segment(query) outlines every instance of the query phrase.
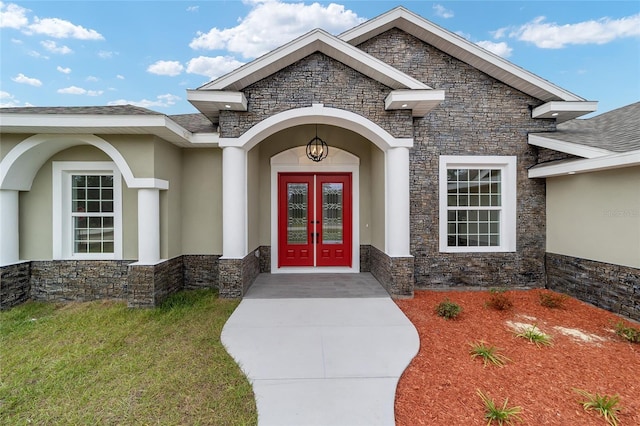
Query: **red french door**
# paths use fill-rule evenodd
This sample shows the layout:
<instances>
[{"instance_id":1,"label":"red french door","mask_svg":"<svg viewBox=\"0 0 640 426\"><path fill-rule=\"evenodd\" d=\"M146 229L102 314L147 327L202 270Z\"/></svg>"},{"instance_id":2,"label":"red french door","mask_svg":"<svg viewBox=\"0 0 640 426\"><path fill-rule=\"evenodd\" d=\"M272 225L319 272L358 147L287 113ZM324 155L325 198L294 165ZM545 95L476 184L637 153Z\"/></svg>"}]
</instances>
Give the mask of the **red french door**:
<instances>
[{"instance_id":1,"label":"red french door","mask_svg":"<svg viewBox=\"0 0 640 426\"><path fill-rule=\"evenodd\" d=\"M279 173L278 178L278 266L319 266L351 266L352 259L352 210L351 173Z\"/></svg>"}]
</instances>

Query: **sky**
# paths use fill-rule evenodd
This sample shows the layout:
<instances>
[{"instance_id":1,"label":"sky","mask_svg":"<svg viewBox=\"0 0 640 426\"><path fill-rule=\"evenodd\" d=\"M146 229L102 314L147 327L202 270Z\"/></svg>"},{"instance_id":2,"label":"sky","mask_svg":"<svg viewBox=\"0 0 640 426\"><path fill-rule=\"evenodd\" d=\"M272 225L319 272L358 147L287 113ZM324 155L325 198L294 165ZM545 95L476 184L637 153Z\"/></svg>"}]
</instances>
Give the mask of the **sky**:
<instances>
[{"instance_id":1,"label":"sky","mask_svg":"<svg viewBox=\"0 0 640 426\"><path fill-rule=\"evenodd\" d=\"M400 5L450 31L456 33L551 82L588 100L600 101L596 115L640 100L640 1L402 1L346 1L324 2L271 0L165 1L2 1L0 5L0 107L41 106L137 105L169 115L198 112L186 99L186 90L196 88L317 27L336 35Z\"/></svg>"}]
</instances>

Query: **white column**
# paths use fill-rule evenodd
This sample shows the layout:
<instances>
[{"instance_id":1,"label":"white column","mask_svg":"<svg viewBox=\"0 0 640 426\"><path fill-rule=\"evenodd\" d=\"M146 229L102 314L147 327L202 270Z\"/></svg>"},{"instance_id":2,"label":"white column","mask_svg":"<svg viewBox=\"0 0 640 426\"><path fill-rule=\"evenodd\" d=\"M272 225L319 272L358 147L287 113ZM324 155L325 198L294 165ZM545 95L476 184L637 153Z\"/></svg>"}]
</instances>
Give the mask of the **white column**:
<instances>
[{"instance_id":1,"label":"white column","mask_svg":"<svg viewBox=\"0 0 640 426\"><path fill-rule=\"evenodd\" d=\"M223 152L223 203L222 207L223 233L223 258L242 259L247 253L247 186L247 154L244 149L236 147L224 147Z\"/></svg>"},{"instance_id":2,"label":"white column","mask_svg":"<svg viewBox=\"0 0 640 426\"><path fill-rule=\"evenodd\" d=\"M140 188L138 191L138 264L156 264L160 259L160 217L159 194L159 189L151 188Z\"/></svg>"},{"instance_id":3,"label":"white column","mask_svg":"<svg viewBox=\"0 0 640 426\"><path fill-rule=\"evenodd\" d=\"M15 190L0 190L0 266L13 264L19 262L19 191Z\"/></svg>"},{"instance_id":4,"label":"white column","mask_svg":"<svg viewBox=\"0 0 640 426\"><path fill-rule=\"evenodd\" d=\"M385 154L386 164L386 174L385 178L386 186L386 213L385 217L386 231L386 254L392 257L410 257L410 203L409 196L410 192L409 169L409 149L405 147L397 147L388 149Z\"/></svg>"}]
</instances>

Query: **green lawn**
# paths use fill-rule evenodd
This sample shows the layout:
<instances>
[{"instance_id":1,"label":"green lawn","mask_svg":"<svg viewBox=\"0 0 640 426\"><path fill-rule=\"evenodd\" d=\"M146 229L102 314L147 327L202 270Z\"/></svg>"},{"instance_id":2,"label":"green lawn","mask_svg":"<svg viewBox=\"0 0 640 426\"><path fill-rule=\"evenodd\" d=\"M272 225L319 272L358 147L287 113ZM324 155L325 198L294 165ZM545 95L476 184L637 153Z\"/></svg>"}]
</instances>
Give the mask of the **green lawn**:
<instances>
[{"instance_id":1,"label":"green lawn","mask_svg":"<svg viewBox=\"0 0 640 426\"><path fill-rule=\"evenodd\" d=\"M220 342L221 329L239 302L219 299L213 291L194 291L175 294L161 308L132 310L119 302L74 303L66 305L30 302L0 313L0 424L179 424L252 425L258 423L252 387Z\"/></svg>"}]
</instances>

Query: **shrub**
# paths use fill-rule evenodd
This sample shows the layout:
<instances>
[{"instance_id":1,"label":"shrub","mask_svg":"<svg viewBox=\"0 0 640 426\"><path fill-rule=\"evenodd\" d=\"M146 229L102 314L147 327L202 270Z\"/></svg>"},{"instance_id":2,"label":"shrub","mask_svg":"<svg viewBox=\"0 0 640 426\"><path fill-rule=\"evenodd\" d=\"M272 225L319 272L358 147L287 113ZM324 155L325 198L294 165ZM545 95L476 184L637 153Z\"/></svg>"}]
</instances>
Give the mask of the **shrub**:
<instances>
[{"instance_id":1,"label":"shrub","mask_svg":"<svg viewBox=\"0 0 640 426\"><path fill-rule=\"evenodd\" d=\"M493 288L489 290L489 298L486 303L486 306L498 310L507 310L511 308L513 304L506 293L506 289L499 289Z\"/></svg>"},{"instance_id":2,"label":"shrub","mask_svg":"<svg viewBox=\"0 0 640 426\"><path fill-rule=\"evenodd\" d=\"M494 346L489 346L484 342L479 342L475 343L470 344L472 348L470 352L471 357L474 359L478 357L482 358L485 367L490 363L497 366L502 366L510 360L502 354L498 353L499 349Z\"/></svg>"},{"instance_id":3,"label":"shrub","mask_svg":"<svg viewBox=\"0 0 640 426\"><path fill-rule=\"evenodd\" d=\"M616 334L621 337L632 343L640 343L640 329L625 325L621 320L615 325Z\"/></svg>"},{"instance_id":4,"label":"shrub","mask_svg":"<svg viewBox=\"0 0 640 426\"><path fill-rule=\"evenodd\" d=\"M551 292L539 292L539 301L542 306L553 309L558 309L564 307L564 303L568 296Z\"/></svg>"},{"instance_id":5,"label":"shrub","mask_svg":"<svg viewBox=\"0 0 640 426\"><path fill-rule=\"evenodd\" d=\"M493 400L478 389L477 393L483 401L485 408L485 419L489 419L487 425L488 426L495 420L500 425L506 424L509 425L515 420L522 422L522 419L517 415L522 411L521 407L508 407L508 397L501 406L497 406Z\"/></svg>"},{"instance_id":6,"label":"shrub","mask_svg":"<svg viewBox=\"0 0 640 426\"><path fill-rule=\"evenodd\" d=\"M435 311L437 315L446 319L454 319L461 313L463 309L459 305L454 302L452 302L447 298L436 306Z\"/></svg>"},{"instance_id":7,"label":"shrub","mask_svg":"<svg viewBox=\"0 0 640 426\"><path fill-rule=\"evenodd\" d=\"M543 333L538 329L536 325L534 325L526 328L521 332L516 334L516 337L524 338L535 344L537 347L544 346L552 346L551 336Z\"/></svg>"},{"instance_id":8,"label":"shrub","mask_svg":"<svg viewBox=\"0 0 640 426\"><path fill-rule=\"evenodd\" d=\"M619 395L612 396L595 394L591 394L583 390L578 389L574 389L574 391L587 399L580 401L580 403L583 407L585 411L591 410L595 410L601 414L608 423L613 426L617 426L618 422L617 413L622 409L618 406L619 402Z\"/></svg>"}]
</instances>

